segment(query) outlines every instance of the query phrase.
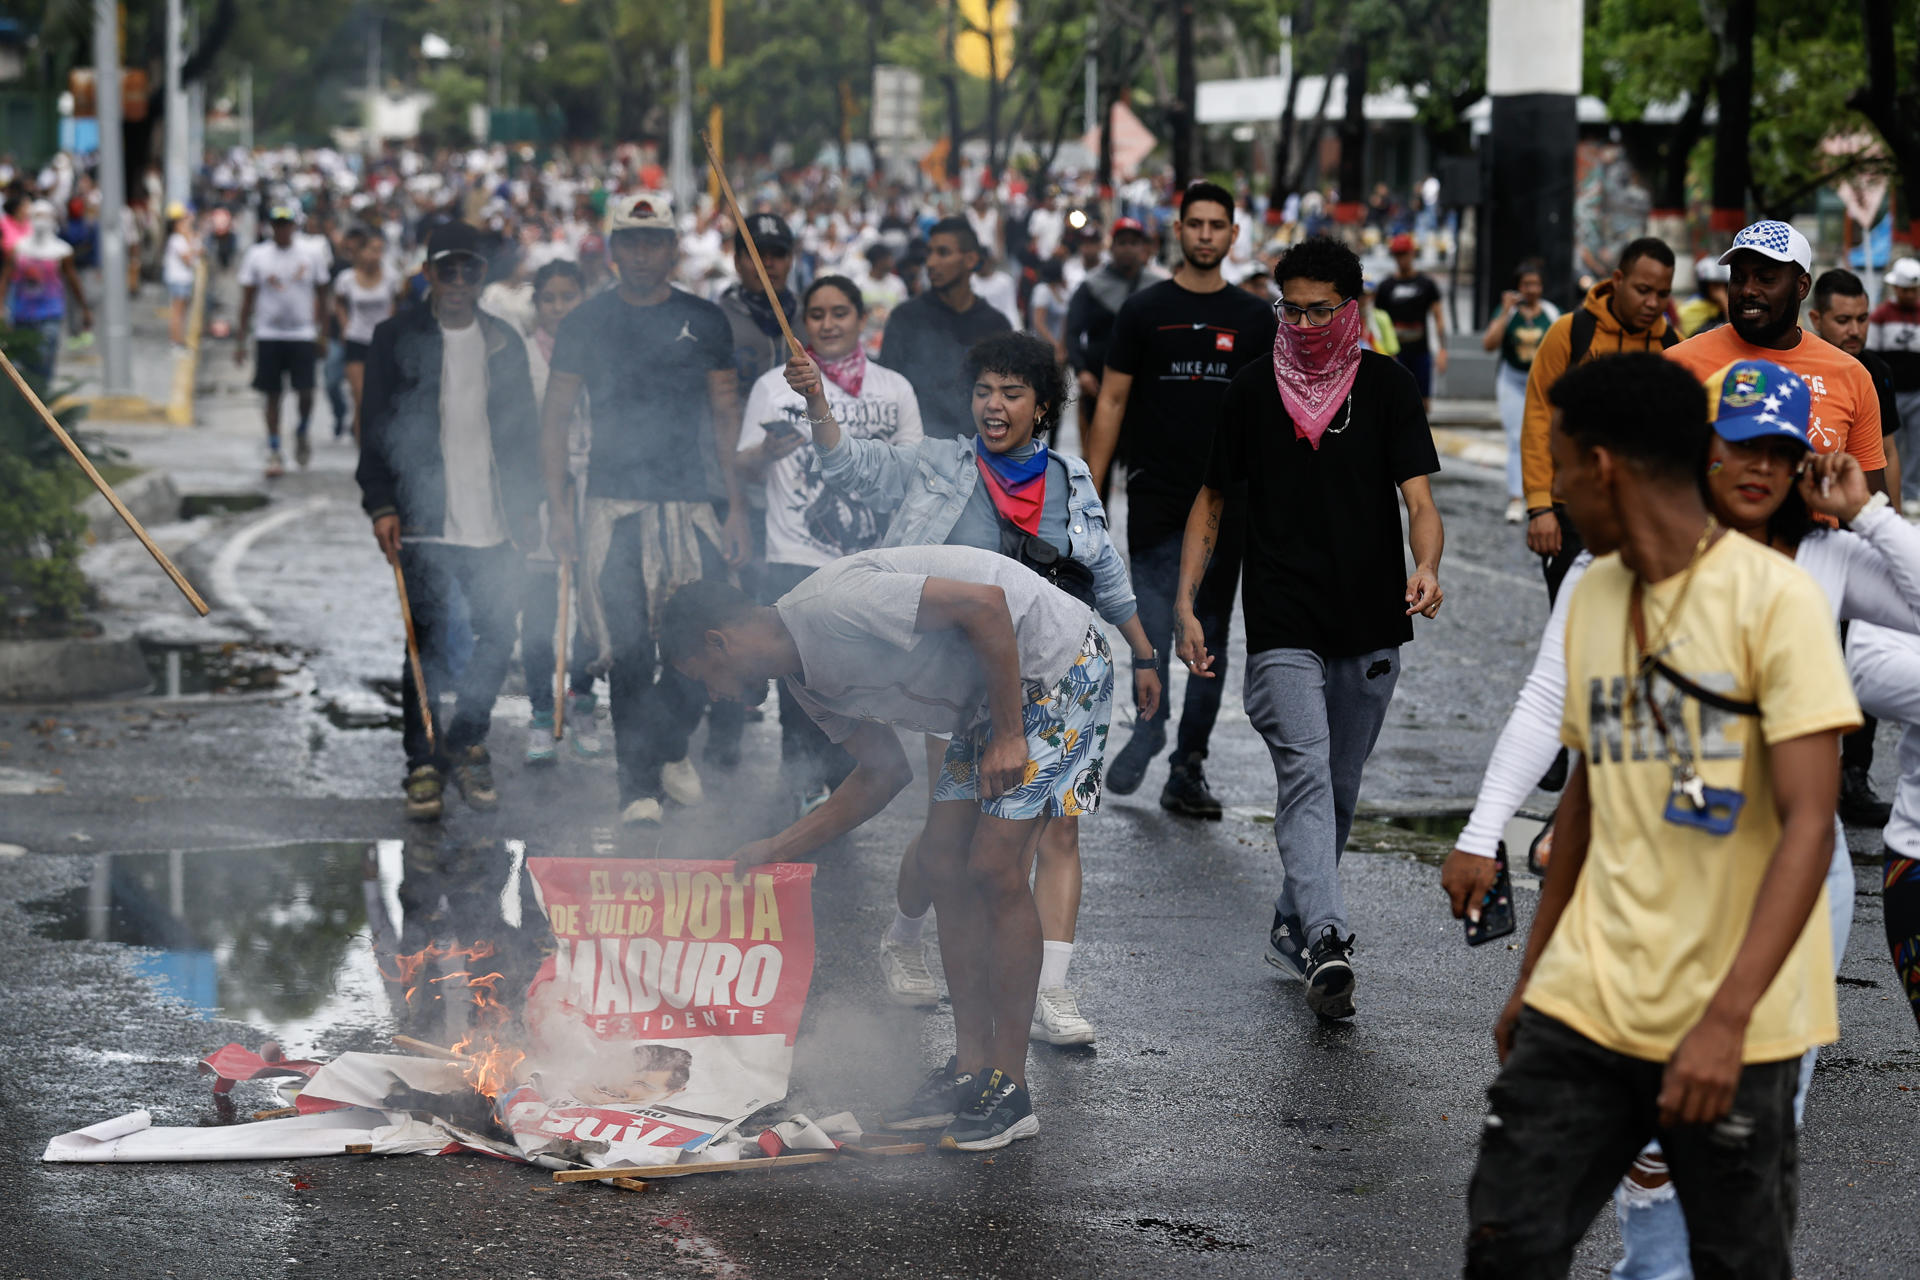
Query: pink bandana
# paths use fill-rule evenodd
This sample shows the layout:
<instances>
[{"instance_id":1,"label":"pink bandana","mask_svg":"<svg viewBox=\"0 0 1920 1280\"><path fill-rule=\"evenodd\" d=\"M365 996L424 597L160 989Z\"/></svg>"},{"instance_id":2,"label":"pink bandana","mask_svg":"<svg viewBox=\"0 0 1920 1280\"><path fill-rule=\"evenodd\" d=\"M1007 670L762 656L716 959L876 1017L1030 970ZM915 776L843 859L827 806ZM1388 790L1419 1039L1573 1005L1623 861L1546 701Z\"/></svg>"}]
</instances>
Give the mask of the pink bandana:
<instances>
[{"instance_id":1,"label":"pink bandana","mask_svg":"<svg viewBox=\"0 0 1920 1280\"><path fill-rule=\"evenodd\" d=\"M1272 356L1278 390L1295 426L1297 438L1305 438L1316 452L1327 428L1350 392L1360 361L1359 339L1362 327L1362 305L1357 299L1340 308L1333 321L1324 327L1279 323Z\"/></svg>"},{"instance_id":2,"label":"pink bandana","mask_svg":"<svg viewBox=\"0 0 1920 1280\"><path fill-rule=\"evenodd\" d=\"M849 354L836 361L827 361L810 348L807 353L819 367L824 376L848 394L856 397L860 396L868 361L864 349L858 343Z\"/></svg>"}]
</instances>

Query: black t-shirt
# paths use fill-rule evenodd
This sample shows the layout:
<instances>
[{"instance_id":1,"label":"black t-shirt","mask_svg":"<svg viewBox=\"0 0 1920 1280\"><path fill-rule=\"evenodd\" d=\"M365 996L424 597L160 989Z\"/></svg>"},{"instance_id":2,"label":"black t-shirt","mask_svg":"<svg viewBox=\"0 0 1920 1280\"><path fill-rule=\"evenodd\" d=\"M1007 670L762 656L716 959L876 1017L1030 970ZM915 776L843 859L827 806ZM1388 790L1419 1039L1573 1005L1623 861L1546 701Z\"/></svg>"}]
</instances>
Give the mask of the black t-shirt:
<instances>
[{"instance_id":1,"label":"black t-shirt","mask_svg":"<svg viewBox=\"0 0 1920 1280\"><path fill-rule=\"evenodd\" d=\"M579 376L589 397L592 431L587 484L588 497L657 501L700 499L708 493L702 441L712 432L709 373L732 370L733 337L721 308L675 288L659 305L630 305L613 288L582 303L562 321L556 335L551 370Z\"/></svg>"},{"instance_id":2,"label":"black t-shirt","mask_svg":"<svg viewBox=\"0 0 1920 1280\"><path fill-rule=\"evenodd\" d=\"M880 361L907 378L917 396L925 437L947 439L974 434L970 387L964 382L964 359L967 351L977 340L1012 329L1003 313L976 296L970 309L957 313L929 290L901 304L892 310L884 329Z\"/></svg>"},{"instance_id":3,"label":"black t-shirt","mask_svg":"<svg viewBox=\"0 0 1920 1280\"><path fill-rule=\"evenodd\" d=\"M1883 439L1893 440L1897 431L1904 425L1901 421L1896 394L1895 377L1889 363L1874 351L1864 349L1856 356L1866 367L1872 378L1879 405ZM1907 464L1902 458L1902 468Z\"/></svg>"},{"instance_id":4,"label":"black t-shirt","mask_svg":"<svg viewBox=\"0 0 1920 1280\"><path fill-rule=\"evenodd\" d=\"M1348 657L1409 642L1413 635L1404 600L1407 573L1397 485L1440 468L1414 377L1391 359L1366 350L1350 394L1350 410L1335 415L1317 451L1298 435L1266 361L1243 368L1229 386L1207 469L1206 486L1230 494L1244 481L1247 521L1242 594L1249 654L1277 648L1304 648L1329 658Z\"/></svg>"},{"instance_id":5,"label":"black t-shirt","mask_svg":"<svg viewBox=\"0 0 1920 1280\"><path fill-rule=\"evenodd\" d=\"M1385 312L1393 324L1403 354L1412 355L1428 354L1429 348L1427 322L1433 306L1442 299L1436 282L1422 272L1408 278L1390 277L1378 286L1375 305Z\"/></svg>"},{"instance_id":6,"label":"black t-shirt","mask_svg":"<svg viewBox=\"0 0 1920 1280\"><path fill-rule=\"evenodd\" d=\"M1182 530L1201 483L1221 406L1234 375L1251 363L1270 364L1277 321L1269 304L1231 285L1210 293L1193 292L1168 279L1140 291L1127 300L1116 317L1106 356L1106 367L1133 377L1118 449L1128 468L1129 541L1140 548Z\"/></svg>"}]
</instances>

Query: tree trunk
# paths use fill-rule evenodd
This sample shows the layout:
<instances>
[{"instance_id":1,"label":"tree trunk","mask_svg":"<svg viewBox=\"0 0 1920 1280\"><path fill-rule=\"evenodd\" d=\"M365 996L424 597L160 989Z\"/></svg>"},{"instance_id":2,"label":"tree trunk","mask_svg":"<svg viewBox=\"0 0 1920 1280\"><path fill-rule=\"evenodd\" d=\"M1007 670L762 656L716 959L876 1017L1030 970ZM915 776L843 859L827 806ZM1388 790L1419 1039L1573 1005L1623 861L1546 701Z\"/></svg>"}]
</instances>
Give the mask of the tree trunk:
<instances>
[{"instance_id":1,"label":"tree trunk","mask_svg":"<svg viewBox=\"0 0 1920 1280\"><path fill-rule=\"evenodd\" d=\"M948 0L945 44L947 59L947 68L942 77L947 103L947 115L949 146L945 161L946 178L949 183L957 183L961 170L962 118L959 85L954 67L957 21L957 0Z\"/></svg>"},{"instance_id":2,"label":"tree trunk","mask_svg":"<svg viewBox=\"0 0 1920 1280\"><path fill-rule=\"evenodd\" d=\"M1338 174L1339 200L1332 208L1335 222L1358 225L1363 219L1365 210L1365 171L1367 128L1364 111L1364 100L1369 82L1369 51L1365 37L1353 32L1341 59L1345 77L1346 97L1345 110L1339 129L1340 153Z\"/></svg>"},{"instance_id":3,"label":"tree trunk","mask_svg":"<svg viewBox=\"0 0 1920 1280\"><path fill-rule=\"evenodd\" d=\"M1711 228L1716 232L1731 233L1746 225L1751 163L1748 151L1754 74L1753 47L1756 18L1756 0L1701 0L1703 15L1717 39L1716 96L1718 107L1713 168Z\"/></svg>"},{"instance_id":4,"label":"tree trunk","mask_svg":"<svg viewBox=\"0 0 1920 1280\"><path fill-rule=\"evenodd\" d=\"M1274 148L1270 192L1270 204L1277 210L1292 192L1290 182L1293 164L1293 142L1297 119L1297 104L1300 78L1296 67L1290 76Z\"/></svg>"},{"instance_id":5,"label":"tree trunk","mask_svg":"<svg viewBox=\"0 0 1920 1280\"><path fill-rule=\"evenodd\" d=\"M1173 173L1175 190L1183 191L1196 178L1194 125L1196 88L1193 30L1194 21L1193 0L1176 0L1176 82L1171 123Z\"/></svg>"},{"instance_id":6,"label":"tree trunk","mask_svg":"<svg viewBox=\"0 0 1920 1280\"><path fill-rule=\"evenodd\" d=\"M987 182L997 182L999 166L1001 95L1001 84L999 76L1000 60L1003 51L999 49L994 30L994 11L998 0L985 0L986 27L983 33L987 54Z\"/></svg>"},{"instance_id":7,"label":"tree trunk","mask_svg":"<svg viewBox=\"0 0 1920 1280\"><path fill-rule=\"evenodd\" d=\"M866 124L866 139L877 176L883 171L880 159L879 141L875 132L877 68L879 64L878 44L883 0L867 0L868 18L866 36L867 88L869 105Z\"/></svg>"},{"instance_id":8,"label":"tree trunk","mask_svg":"<svg viewBox=\"0 0 1920 1280\"><path fill-rule=\"evenodd\" d=\"M1864 41L1867 56L1868 85L1851 96L1848 104L1866 116L1880 134L1895 162L1899 177L1899 191L1908 215L1908 240L1920 245L1920 101L1913 92L1901 95L1895 56L1893 0L1862 0Z\"/></svg>"}]
</instances>

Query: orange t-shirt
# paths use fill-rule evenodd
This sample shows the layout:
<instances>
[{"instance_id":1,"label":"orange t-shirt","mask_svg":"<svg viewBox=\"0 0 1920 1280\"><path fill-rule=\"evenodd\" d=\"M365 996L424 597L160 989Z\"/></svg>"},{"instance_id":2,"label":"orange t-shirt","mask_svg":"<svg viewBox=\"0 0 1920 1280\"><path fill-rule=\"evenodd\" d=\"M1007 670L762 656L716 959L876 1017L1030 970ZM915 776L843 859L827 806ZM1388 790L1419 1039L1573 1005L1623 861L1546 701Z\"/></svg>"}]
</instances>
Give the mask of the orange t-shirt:
<instances>
[{"instance_id":1,"label":"orange t-shirt","mask_svg":"<svg viewBox=\"0 0 1920 1280\"><path fill-rule=\"evenodd\" d=\"M1819 453L1843 450L1852 454L1866 473L1881 470L1886 466L1878 396L1863 362L1802 328L1798 345L1789 351L1765 349L1743 342L1729 323L1668 348L1666 356L1683 364L1701 382L1722 368L1737 360L1769 360L1798 374L1812 392L1808 436Z\"/></svg>"}]
</instances>

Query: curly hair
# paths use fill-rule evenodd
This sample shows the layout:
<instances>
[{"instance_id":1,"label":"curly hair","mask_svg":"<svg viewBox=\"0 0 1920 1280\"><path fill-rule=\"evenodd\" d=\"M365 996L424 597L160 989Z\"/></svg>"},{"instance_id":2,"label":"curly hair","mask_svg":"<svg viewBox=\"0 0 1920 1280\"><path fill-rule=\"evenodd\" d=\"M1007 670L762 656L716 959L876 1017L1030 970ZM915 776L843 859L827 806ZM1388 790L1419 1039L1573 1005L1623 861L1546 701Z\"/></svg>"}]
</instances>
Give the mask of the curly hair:
<instances>
[{"instance_id":1,"label":"curly hair","mask_svg":"<svg viewBox=\"0 0 1920 1280\"><path fill-rule=\"evenodd\" d=\"M1285 252L1273 267L1273 278L1283 285L1290 279L1307 279L1329 284L1344 298L1356 298L1363 290L1363 272L1358 258L1346 244L1325 236L1313 236L1300 241Z\"/></svg>"},{"instance_id":2,"label":"curly hair","mask_svg":"<svg viewBox=\"0 0 1920 1280\"><path fill-rule=\"evenodd\" d=\"M969 387L983 373L992 373L1021 381L1033 390L1039 411L1033 432L1036 437L1048 434L1059 422L1068 397L1068 384L1052 345L1031 333L1009 332L987 337L974 344L966 355L965 382Z\"/></svg>"}]
</instances>

